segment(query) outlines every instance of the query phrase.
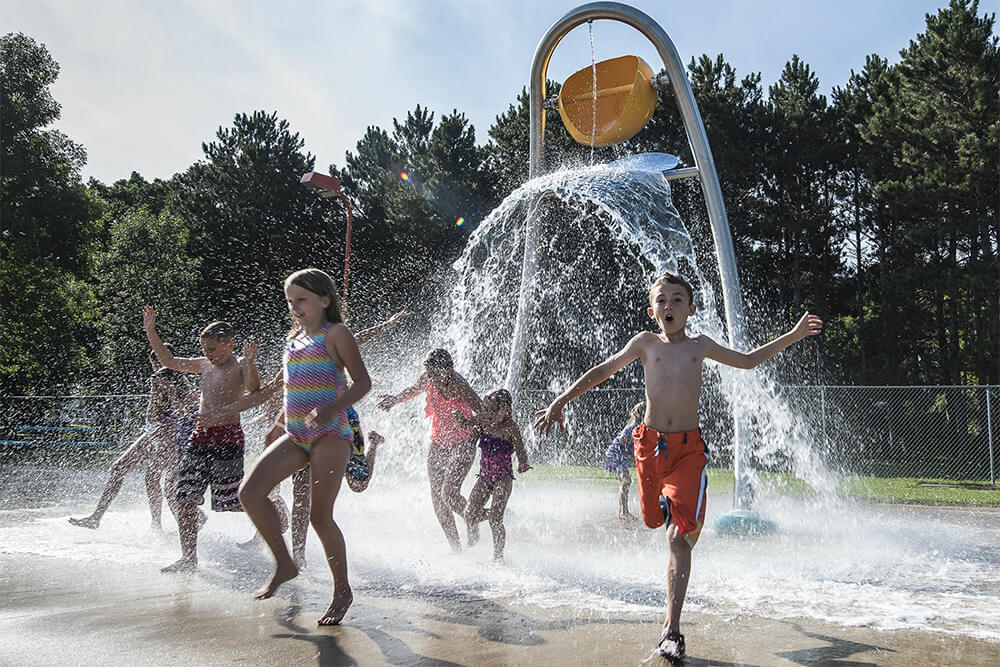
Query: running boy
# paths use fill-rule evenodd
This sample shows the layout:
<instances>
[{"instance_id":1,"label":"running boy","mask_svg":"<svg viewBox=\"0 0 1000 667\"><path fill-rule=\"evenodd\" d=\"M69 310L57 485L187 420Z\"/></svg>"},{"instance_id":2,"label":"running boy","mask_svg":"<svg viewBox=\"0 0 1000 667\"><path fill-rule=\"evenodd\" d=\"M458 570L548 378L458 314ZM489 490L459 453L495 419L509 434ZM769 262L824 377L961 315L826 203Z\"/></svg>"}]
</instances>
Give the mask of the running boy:
<instances>
[{"instance_id":1,"label":"running boy","mask_svg":"<svg viewBox=\"0 0 1000 667\"><path fill-rule=\"evenodd\" d=\"M685 654L684 636L679 633L679 623L690 571L691 551L701 531L705 508L707 450L699 431L698 409L702 380L702 362L707 358L734 367L746 369L754 368L794 343L821 331L823 321L807 312L791 331L749 353L742 353L718 344L703 334L688 336L685 330L687 320L695 311L692 288L684 279L672 274L664 274L650 287L647 314L659 325L660 333L642 332L634 336L622 350L586 372L544 410L538 412L536 427L547 436L555 423L563 429L563 408L571 401L602 382L636 359L642 361L645 381L646 409L643 421L633 432L641 513L647 526L653 529L666 524L669 550L667 614L656 652L673 663L683 661Z\"/></svg>"},{"instance_id":2,"label":"running boy","mask_svg":"<svg viewBox=\"0 0 1000 667\"><path fill-rule=\"evenodd\" d=\"M162 570L166 572L191 571L197 567L198 505L202 504L205 489L212 484L212 510L217 511L241 511L237 495L243 477L244 439L239 413L233 412L200 421L184 451L179 468L177 497L179 534L182 553L181 559ZM257 345L248 339L243 346L244 358L238 359L234 356L235 332L231 324L219 321L208 325L200 334L200 343L205 356L196 358L176 358L164 345L155 330L155 311L150 305L143 308L143 327L159 362L164 366L178 371L202 374L199 413L209 413L216 407L232 403L248 391L256 391L260 385L259 373L254 362L257 352Z\"/></svg>"}]
</instances>

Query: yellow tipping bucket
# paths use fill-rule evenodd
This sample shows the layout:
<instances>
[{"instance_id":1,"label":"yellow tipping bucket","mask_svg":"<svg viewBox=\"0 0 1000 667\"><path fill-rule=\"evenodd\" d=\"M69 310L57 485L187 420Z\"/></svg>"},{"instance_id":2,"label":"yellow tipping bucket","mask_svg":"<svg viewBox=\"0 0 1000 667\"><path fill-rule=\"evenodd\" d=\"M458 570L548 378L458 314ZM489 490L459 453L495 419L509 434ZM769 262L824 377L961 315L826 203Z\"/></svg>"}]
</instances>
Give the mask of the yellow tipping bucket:
<instances>
[{"instance_id":1,"label":"yellow tipping bucket","mask_svg":"<svg viewBox=\"0 0 1000 667\"><path fill-rule=\"evenodd\" d=\"M627 55L596 63L597 95L595 124L594 75L592 67L584 68L570 76L563 85L559 97L559 111L565 127L574 139L584 145L602 147L622 142L636 135L653 116L658 92L649 84L654 75L649 65L638 56Z\"/></svg>"}]
</instances>

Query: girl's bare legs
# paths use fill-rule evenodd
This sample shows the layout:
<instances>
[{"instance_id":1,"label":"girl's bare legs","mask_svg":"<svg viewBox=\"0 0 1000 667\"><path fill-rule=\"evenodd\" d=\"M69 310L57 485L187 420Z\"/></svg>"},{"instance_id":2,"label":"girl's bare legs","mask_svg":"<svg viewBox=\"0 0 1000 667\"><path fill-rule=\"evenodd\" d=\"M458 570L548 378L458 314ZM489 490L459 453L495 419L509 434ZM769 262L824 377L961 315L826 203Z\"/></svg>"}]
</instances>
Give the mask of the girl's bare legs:
<instances>
[{"instance_id":1,"label":"girl's bare legs","mask_svg":"<svg viewBox=\"0 0 1000 667\"><path fill-rule=\"evenodd\" d=\"M631 482L630 475L628 469L618 472L621 485L619 496L619 518L623 523L636 521L636 517L630 514L628 510L628 499Z\"/></svg>"},{"instance_id":2,"label":"girl's bare legs","mask_svg":"<svg viewBox=\"0 0 1000 667\"><path fill-rule=\"evenodd\" d=\"M293 502L291 514L291 526L292 548L293 557L300 568L304 568L306 564L305 553L309 522L310 504L310 473L308 469L296 471L293 475Z\"/></svg>"},{"instance_id":3,"label":"girl's bare legs","mask_svg":"<svg viewBox=\"0 0 1000 667\"><path fill-rule=\"evenodd\" d=\"M151 516L151 529L155 531L162 531L162 522L161 524L163 492L160 485L160 479L172 460L176 459L175 434L173 428L168 427L159 429L150 434L146 469L144 477ZM176 460L173 464L176 468Z\"/></svg>"},{"instance_id":4,"label":"girl's bare legs","mask_svg":"<svg viewBox=\"0 0 1000 667\"><path fill-rule=\"evenodd\" d=\"M460 515L464 515L467 500L461 495L461 487L472 466L475 459L476 447L469 442L464 442L451 451L446 464L446 474L442 492L443 499L446 505L451 511Z\"/></svg>"},{"instance_id":5,"label":"girl's bare legs","mask_svg":"<svg viewBox=\"0 0 1000 667\"><path fill-rule=\"evenodd\" d=\"M268 496L273 488L307 462L308 458L305 452L297 446L285 435L265 451L241 486L239 492L240 503L275 557L275 569L267 583L253 595L257 599L264 599L272 596L280 584L293 578L298 574L298 568L290 555L282 534L280 519L277 511Z\"/></svg>"},{"instance_id":6,"label":"girl's bare legs","mask_svg":"<svg viewBox=\"0 0 1000 667\"><path fill-rule=\"evenodd\" d=\"M94 511L90 516L82 518L69 518L70 523L77 526L96 529L109 506L119 492L126 475L140 465L146 460L150 443L150 434L143 434L136 439L128 449L111 465L107 482Z\"/></svg>"},{"instance_id":7,"label":"girl's bare legs","mask_svg":"<svg viewBox=\"0 0 1000 667\"><path fill-rule=\"evenodd\" d=\"M489 520L494 546L494 560L502 562L505 546L505 527L503 523L504 512L512 490L512 480L508 478L503 478L495 482L492 492L492 501L489 513Z\"/></svg>"},{"instance_id":8,"label":"girl's bare legs","mask_svg":"<svg viewBox=\"0 0 1000 667\"><path fill-rule=\"evenodd\" d=\"M162 493L160 485L160 480L162 469L158 467L151 466L146 469L144 477L151 516L151 530L158 532L162 530L162 525L161 521L162 513Z\"/></svg>"},{"instance_id":9,"label":"girl's bare legs","mask_svg":"<svg viewBox=\"0 0 1000 667\"><path fill-rule=\"evenodd\" d=\"M338 625L354 600L349 582L346 546L343 535L333 517L334 504L340 489L350 455L352 442L328 434L317 440L310 451L310 475L311 479L310 522L322 544L333 579L333 593L331 603L326 613L317 620L318 625Z\"/></svg>"},{"instance_id":10,"label":"girl's bare legs","mask_svg":"<svg viewBox=\"0 0 1000 667\"><path fill-rule=\"evenodd\" d=\"M492 491L487 483L482 478L477 478L469 497L464 516L467 526L467 531L468 547L474 546L479 541L479 523L488 517L484 511L485 504Z\"/></svg>"},{"instance_id":11,"label":"girl's bare legs","mask_svg":"<svg viewBox=\"0 0 1000 667\"><path fill-rule=\"evenodd\" d=\"M432 503L436 516L453 550L457 552L461 550L461 546L457 528L452 511L445 503L443 490L446 483L447 471L447 465L450 458L450 453L432 442L428 450L427 467Z\"/></svg>"}]
</instances>

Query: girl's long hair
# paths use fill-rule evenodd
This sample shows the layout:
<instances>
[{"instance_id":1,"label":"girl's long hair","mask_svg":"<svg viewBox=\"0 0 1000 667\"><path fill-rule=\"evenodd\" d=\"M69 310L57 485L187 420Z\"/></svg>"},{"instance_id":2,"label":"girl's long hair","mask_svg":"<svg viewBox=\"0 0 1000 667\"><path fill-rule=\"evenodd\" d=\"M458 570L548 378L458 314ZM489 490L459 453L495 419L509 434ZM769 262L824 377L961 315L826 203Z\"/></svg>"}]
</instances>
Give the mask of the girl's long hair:
<instances>
[{"instance_id":1,"label":"girl's long hair","mask_svg":"<svg viewBox=\"0 0 1000 667\"><path fill-rule=\"evenodd\" d=\"M321 297L328 297L330 301L324 312L327 321L334 324L344 322L340 302L333 279L325 272L316 268L306 268L293 273L284 281L284 286L295 285L316 294ZM299 326L293 326L288 335L288 339L293 338L299 331Z\"/></svg>"}]
</instances>

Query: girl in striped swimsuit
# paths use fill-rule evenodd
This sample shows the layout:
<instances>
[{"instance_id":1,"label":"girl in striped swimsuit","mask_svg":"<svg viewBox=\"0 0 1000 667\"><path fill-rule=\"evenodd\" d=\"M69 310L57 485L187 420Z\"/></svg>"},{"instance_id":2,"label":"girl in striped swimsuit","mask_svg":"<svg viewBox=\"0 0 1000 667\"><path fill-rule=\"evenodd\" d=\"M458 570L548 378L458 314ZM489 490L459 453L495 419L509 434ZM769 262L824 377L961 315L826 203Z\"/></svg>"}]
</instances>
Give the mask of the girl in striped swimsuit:
<instances>
[{"instance_id":1,"label":"girl in striped swimsuit","mask_svg":"<svg viewBox=\"0 0 1000 667\"><path fill-rule=\"evenodd\" d=\"M317 269L305 269L291 275L284 283L286 298L295 326L289 335L284 354L285 433L260 458L240 488L240 502L276 558L275 570L266 584L253 595L258 599L270 598L282 583L295 577L299 571L283 537L277 512L267 496L276 485L306 464L310 464L311 490L310 521L324 548L334 581L333 599L327 611L318 621L318 625L335 625L342 620L353 599L349 582L344 537L333 518L333 508L351 452L353 436L346 411L370 390L371 382L354 337L344 324L334 283L328 274ZM345 368L350 374L353 384L346 383Z\"/></svg>"}]
</instances>

